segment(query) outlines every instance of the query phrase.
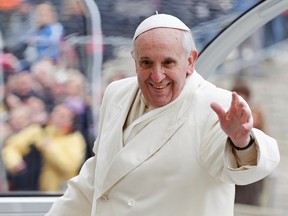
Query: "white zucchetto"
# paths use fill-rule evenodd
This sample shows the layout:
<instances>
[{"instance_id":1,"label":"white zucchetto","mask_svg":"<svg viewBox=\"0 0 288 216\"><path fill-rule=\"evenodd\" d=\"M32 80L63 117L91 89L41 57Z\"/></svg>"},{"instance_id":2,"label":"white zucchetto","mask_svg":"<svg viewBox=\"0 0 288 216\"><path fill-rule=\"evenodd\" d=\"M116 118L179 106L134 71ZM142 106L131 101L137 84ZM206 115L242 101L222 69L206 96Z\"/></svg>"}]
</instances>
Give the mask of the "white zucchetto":
<instances>
[{"instance_id":1,"label":"white zucchetto","mask_svg":"<svg viewBox=\"0 0 288 216\"><path fill-rule=\"evenodd\" d=\"M181 20L174 16L166 14L158 14L157 12L157 14L150 16L140 23L135 32L133 39L133 41L141 34L149 30L156 28L162 28L160 27L167 28L173 28L182 30L186 31L190 31L190 30Z\"/></svg>"}]
</instances>

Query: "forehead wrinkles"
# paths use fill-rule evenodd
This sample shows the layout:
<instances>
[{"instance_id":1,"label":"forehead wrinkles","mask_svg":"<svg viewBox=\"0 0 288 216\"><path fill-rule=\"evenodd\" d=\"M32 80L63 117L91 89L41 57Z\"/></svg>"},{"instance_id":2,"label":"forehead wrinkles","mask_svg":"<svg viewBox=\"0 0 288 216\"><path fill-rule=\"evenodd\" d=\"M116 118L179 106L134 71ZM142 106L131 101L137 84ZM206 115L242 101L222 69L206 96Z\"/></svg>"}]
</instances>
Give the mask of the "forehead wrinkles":
<instances>
[{"instance_id":1,"label":"forehead wrinkles","mask_svg":"<svg viewBox=\"0 0 288 216\"><path fill-rule=\"evenodd\" d=\"M162 45L173 44L173 45L175 49L175 44L181 44L183 35L181 31L176 29L164 28L157 28L148 31L138 36L138 37L136 40L136 45L140 47L149 45Z\"/></svg>"}]
</instances>

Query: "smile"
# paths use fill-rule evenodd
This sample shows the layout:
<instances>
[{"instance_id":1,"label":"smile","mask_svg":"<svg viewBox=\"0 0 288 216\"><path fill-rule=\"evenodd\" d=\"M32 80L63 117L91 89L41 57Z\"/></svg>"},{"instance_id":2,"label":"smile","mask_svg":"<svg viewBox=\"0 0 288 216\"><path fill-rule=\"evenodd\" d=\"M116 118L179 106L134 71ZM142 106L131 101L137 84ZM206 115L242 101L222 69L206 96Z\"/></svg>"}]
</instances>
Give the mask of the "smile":
<instances>
[{"instance_id":1,"label":"smile","mask_svg":"<svg viewBox=\"0 0 288 216\"><path fill-rule=\"evenodd\" d=\"M163 89L169 85L169 83L165 84L161 83L162 84L154 84L156 83L152 84L151 82L152 87L158 89Z\"/></svg>"}]
</instances>

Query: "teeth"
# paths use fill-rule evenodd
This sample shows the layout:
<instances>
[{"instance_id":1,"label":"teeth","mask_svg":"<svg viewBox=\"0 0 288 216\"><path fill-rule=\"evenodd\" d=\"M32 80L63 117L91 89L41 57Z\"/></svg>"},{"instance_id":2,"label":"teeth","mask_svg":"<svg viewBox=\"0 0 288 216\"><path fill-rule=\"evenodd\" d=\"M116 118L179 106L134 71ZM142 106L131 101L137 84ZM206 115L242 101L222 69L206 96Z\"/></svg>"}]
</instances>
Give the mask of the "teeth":
<instances>
[{"instance_id":1,"label":"teeth","mask_svg":"<svg viewBox=\"0 0 288 216\"><path fill-rule=\"evenodd\" d=\"M155 85L154 83L153 87L157 89L162 89L166 87L166 85L161 84L163 85Z\"/></svg>"}]
</instances>

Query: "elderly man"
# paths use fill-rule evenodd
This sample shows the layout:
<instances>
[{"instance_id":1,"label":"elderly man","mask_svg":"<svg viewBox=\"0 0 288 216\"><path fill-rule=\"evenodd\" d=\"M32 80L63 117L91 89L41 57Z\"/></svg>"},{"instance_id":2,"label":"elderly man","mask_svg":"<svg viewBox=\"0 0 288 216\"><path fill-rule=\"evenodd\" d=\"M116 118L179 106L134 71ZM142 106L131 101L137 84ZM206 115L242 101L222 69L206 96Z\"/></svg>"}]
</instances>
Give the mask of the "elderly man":
<instances>
[{"instance_id":1,"label":"elderly man","mask_svg":"<svg viewBox=\"0 0 288 216\"><path fill-rule=\"evenodd\" d=\"M276 141L259 130L252 128L253 121L249 107L241 97L234 93L221 89L206 81L193 69L198 55L189 27L177 18L166 14L156 14L144 20L137 28L133 39L134 43L132 54L135 61L137 78L133 77L114 82L106 89L102 104L99 123L99 135L95 143L94 149L96 156L88 160L77 177L70 180L68 189L63 196L56 201L47 216L173 216L177 215L186 216L196 215L201 216L233 216L234 190L235 184L247 184L258 180L269 174L279 163L279 154Z\"/></svg>"}]
</instances>

